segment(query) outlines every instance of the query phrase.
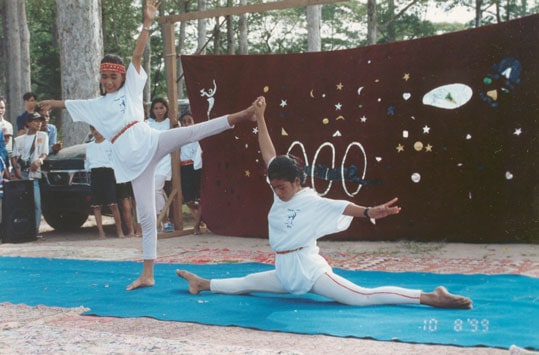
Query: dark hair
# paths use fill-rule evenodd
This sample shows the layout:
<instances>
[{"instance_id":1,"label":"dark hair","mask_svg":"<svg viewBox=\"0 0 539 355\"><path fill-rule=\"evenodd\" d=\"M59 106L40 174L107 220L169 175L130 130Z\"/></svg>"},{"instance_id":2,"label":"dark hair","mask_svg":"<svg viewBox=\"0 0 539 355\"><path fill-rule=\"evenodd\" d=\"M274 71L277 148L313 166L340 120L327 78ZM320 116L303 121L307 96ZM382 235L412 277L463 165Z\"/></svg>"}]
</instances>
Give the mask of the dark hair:
<instances>
[{"instance_id":1,"label":"dark hair","mask_svg":"<svg viewBox=\"0 0 539 355\"><path fill-rule=\"evenodd\" d=\"M169 109L168 101L165 98L159 97L153 99L151 104L150 109L149 115L150 117L155 119L156 118L153 112L153 109L156 103L161 103L165 106L166 110L165 117L168 117Z\"/></svg>"},{"instance_id":2,"label":"dark hair","mask_svg":"<svg viewBox=\"0 0 539 355\"><path fill-rule=\"evenodd\" d=\"M120 64L125 66L123 59L118 55L114 54L106 54L102 59L100 63L102 64L105 63L109 63ZM102 86L100 83L100 91L103 96L106 94L106 91ZM125 80L124 81L121 86L122 87L124 86Z\"/></svg>"},{"instance_id":3,"label":"dark hair","mask_svg":"<svg viewBox=\"0 0 539 355\"><path fill-rule=\"evenodd\" d=\"M23 100L26 101L30 100L32 98L37 99L37 95L35 93L31 92L28 92L23 95Z\"/></svg>"},{"instance_id":4,"label":"dark hair","mask_svg":"<svg viewBox=\"0 0 539 355\"><path fill-rule=\"evenodd\" d=\"M182 121L185 116L189 116L193 117L191 112L189 111L185 111L182 113L181 114L179 118L179 121L182 122Z\"/></svg>"},{"instance_id":5,"label":"dark hair","mask_svg":"<svg viewBox=\"0 0 539 355\"><path fill-rule=\"evenodd\" d=\"M299 178L301 186L305 186L306 174L304 170L304 163L299 158L289 154L287 155L282 155L278 156L273 159L268 167L267 172L268 177L270 181L275 179L286 180L284 181L294 182L296 178Z\"/></svg>"}]
</instances>

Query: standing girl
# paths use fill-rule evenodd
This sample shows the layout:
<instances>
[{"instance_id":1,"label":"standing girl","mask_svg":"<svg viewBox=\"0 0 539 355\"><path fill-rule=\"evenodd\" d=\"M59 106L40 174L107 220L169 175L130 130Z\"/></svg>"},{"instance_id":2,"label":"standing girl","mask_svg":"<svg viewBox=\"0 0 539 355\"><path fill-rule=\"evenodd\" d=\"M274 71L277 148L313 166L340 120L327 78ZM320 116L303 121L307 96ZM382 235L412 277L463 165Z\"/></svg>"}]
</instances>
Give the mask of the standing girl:
<instances>
[{"instance_id":1,"label":"standing girl","mask_svg":"<svg viewBox=\"0 0 539 355\"><path fill-rule=\"evenodd\" d=\"M202 173L202 150L198 141L182 145L180 152L181 189L182 188L183 203L188 206L195 220L194 227L194 234L201 234L202 212L200 202L200 193ZM185 112L180 116L181 125L185 127L190 126L194 124L194 120L190 112Z\"/></svg>"},{"instance_id":2,"label":"standing girl","mask_svg":"<svg viewBox=\"0 0 539 355\"><path fill-rule=\"evenodd\" d=\"M81 121L92 125L107 139L113 144L112 153L117 182L121 183L131 181L137 203L137 215L142 228L142 246L144 263L141 275L125 288L129 290L154 285L154 261L157 256L157 235L154 190L154 174L156 166L163 157L184 144L217 134L231 128L237 123L254 120L254 105L240 112L227 115L188 127L182 127L164 131L157 131L144 124L143 91L147 76L141 65L142 55L149 37L150 27L156 15L157 11L155 0L146 0L142 31L137 40L130 65L127 71L120 56L108 55L102 59L100 67L100 82L104 95L96 99L82 100L44 100L39 105L45 108L66 108L74 121Z\"/></svg>"},{"instance_id":3,"label":"standing girl","mask_svg":"<svg viewBox=\"0 0 539 355\"><path fill-rule=\"evenodd\" d=\"M166 195L164 190L165 182L171 180L172 173L171 168L171 156L169 154L162 158L156 168L155 175L155 193L156 213L157 217L161 212L166 202ZM155 129L163 131L171 129L170 119L168 117L168 103L166 99L159 97L152 100L150 108L150 117L145 121L149 126ZM162 227L158 225L158 229L167 232L173 232L174 228L168 219L168 213L165 213Z\"/></svg>"},{"instance_id":4,"label":"standing girl","mask_svg":"<svg viewBox=\"0 0 539 355\"><path fill-rule=\"evenodd\" d=\"M354 217L373 218L383 218L400 212L400 207L396 206L397 198L375 207L365 207L343 200L334 200L321 197L313 190L304 186L305 176L304 168L295 158L285 155L277 156L265 122L264 115L266 104L264 97L259 97L255 102L259 144L263 160L266 164L269 183L274 193L274 201L268 216L270 246L275 252L275 270L251 274L244 277L207 280L185 270L176 270L177 275L189 282L189 293L196 294L207 289L214 293L239 294L255 292L284 293L302 294L310 292L320 295L344 304L357 306L391 304L423 304L435 307L450 308L471 308L471 302L468 298L450 294L445 288L440 286L431 293L398 287L388 286L370 289L359 286L334 273L328 263L320 254L316 240L326 235L346 230Z\"/></svg>"}]
</instances>

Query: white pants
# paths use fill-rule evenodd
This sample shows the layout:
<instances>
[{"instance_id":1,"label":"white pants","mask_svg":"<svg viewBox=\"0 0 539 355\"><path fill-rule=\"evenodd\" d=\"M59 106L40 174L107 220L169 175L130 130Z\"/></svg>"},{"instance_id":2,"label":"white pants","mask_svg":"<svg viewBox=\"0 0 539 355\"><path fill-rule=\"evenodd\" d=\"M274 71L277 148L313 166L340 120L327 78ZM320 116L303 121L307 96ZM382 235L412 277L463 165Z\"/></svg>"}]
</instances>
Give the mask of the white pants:
<instances>
[{"instance_id":1,"label":"white pants","mask_svg":"<svg viewBox=\"0 0 539 355\"><path fill-rule=\"evenodd\" d=\"M190 126L180 127L164 131L160 131L158 145L157 149L150 163L144 171L136 178L132 181L132 185L135 199L137 204L137 217L142 229L142 238L143 260L154 260L157 256L157 238L155 188L155 169L160 160L166 155L179 148L187 143L198 141L210 136L220 133L231 128L228 122L228 115L217 118Z\"/></svg>"},{"instance_id":2,"label":"white pants","mask_svg":"<svg viewBox=\"0 0 539 355\"><path fill-rule=\"evenodd\" d=\"M382 305L409 304L419 304L421 291L391 286L378 287L370 289L361 287L332 272L325 272L315 283L310 292L323 296L343 304L357 306ZM242 294L256 292L281 293L287 293L278 279L275 270L251 274L241 278L212 279L210 282L210 289L212 293L235 294Z\"/></svg>"}]
</instances>

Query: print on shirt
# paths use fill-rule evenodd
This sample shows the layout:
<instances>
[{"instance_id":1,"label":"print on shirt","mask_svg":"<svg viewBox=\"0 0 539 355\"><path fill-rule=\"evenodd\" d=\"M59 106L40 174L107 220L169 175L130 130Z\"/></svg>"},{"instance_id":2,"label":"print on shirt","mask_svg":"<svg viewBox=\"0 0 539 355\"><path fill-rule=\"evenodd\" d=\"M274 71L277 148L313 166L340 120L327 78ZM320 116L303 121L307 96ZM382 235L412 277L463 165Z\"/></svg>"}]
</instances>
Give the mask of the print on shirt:
<instances>
[{"instance_id":1,"label":"print on shirt","mask_svg":"<svg viewBox=\"0 0 539 355\"><path fill-rule=\"evenodd\" d=\"M122 114L125 113L126 110L125 95L122 95L122 96L114 100L115 102L119 102L119 106L121 107L121 112Z\"/></svg>"},{"instance_id":2,"label":"print on shirt","mask_svg":"<svg viewBox=\"0 0 539 355\"><path fill-rule=\"evenodd\" d=\"M293 223L297 215L297 211L298 212L301 210L299 209L290 209L289 207L288 211L289 213L286 224L287 228L291 228L293 227Z\"/></svg>"}]
</instances>

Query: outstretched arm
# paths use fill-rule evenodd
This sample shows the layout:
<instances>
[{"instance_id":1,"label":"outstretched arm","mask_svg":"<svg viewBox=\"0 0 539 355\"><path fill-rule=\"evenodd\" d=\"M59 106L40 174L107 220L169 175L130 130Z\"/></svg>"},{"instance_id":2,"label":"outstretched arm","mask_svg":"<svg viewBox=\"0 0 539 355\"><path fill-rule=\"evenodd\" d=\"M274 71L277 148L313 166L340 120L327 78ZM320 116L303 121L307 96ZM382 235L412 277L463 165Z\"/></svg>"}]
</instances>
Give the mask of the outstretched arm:
<instances>
[{"instance_id":1,"label":"outstretched arm","mask_svg":"<svg viewBox=\"0 0 539 355\"><path fill-rule=\"evenodd\" d=\"M137 40L136 44L131 61L138 73L140 73L142 58L146 44L149 38L150 34L149 28L151 25L157 13L157 9L159 6L160 2L156 2L155 0L146 0L146 6L144 12L143 28Z\"/></svg>"},{"instance_id":2,"label":"outstretched arm","mask_svg":"<svg viewBox=\"0 0 539 355\"><path fill-rule=\"evenodd\" d=\"M386 217L390 215L397 214L400 212L401 208L395 205L399 198L395 198L385 203L372 207L367 207L361 206L351 203L346 207L343 213L344 215L356 217L366 217L374 219L378 219Z\"/></svg>"},{"instance_id":3,"label":"outstretched arm","mask_svg":"<svg viewBox=\"0 0 539 355\"><path fill-rule=\"evenodd\" d=\"M59 109L64 109L65 107L65 101L61 100L43 100L39 102L39 105L40 109L44 110Z\"/></svg>"},{"instance_id":4,"label":"outstretched arm","mask_svg":"<svg viewBox=\"0 0 539 355\"><path fill-rule=\"evenodd\" d=\"M256 99L254 104L255 108L255 115L257 123L258 129L258 138L260 150L264 161L267 166L271 159L276 156L276 152L273 144L266 124L264 115L266 106L265 98L262 96Z\"/></svg>"}]
</instances>

